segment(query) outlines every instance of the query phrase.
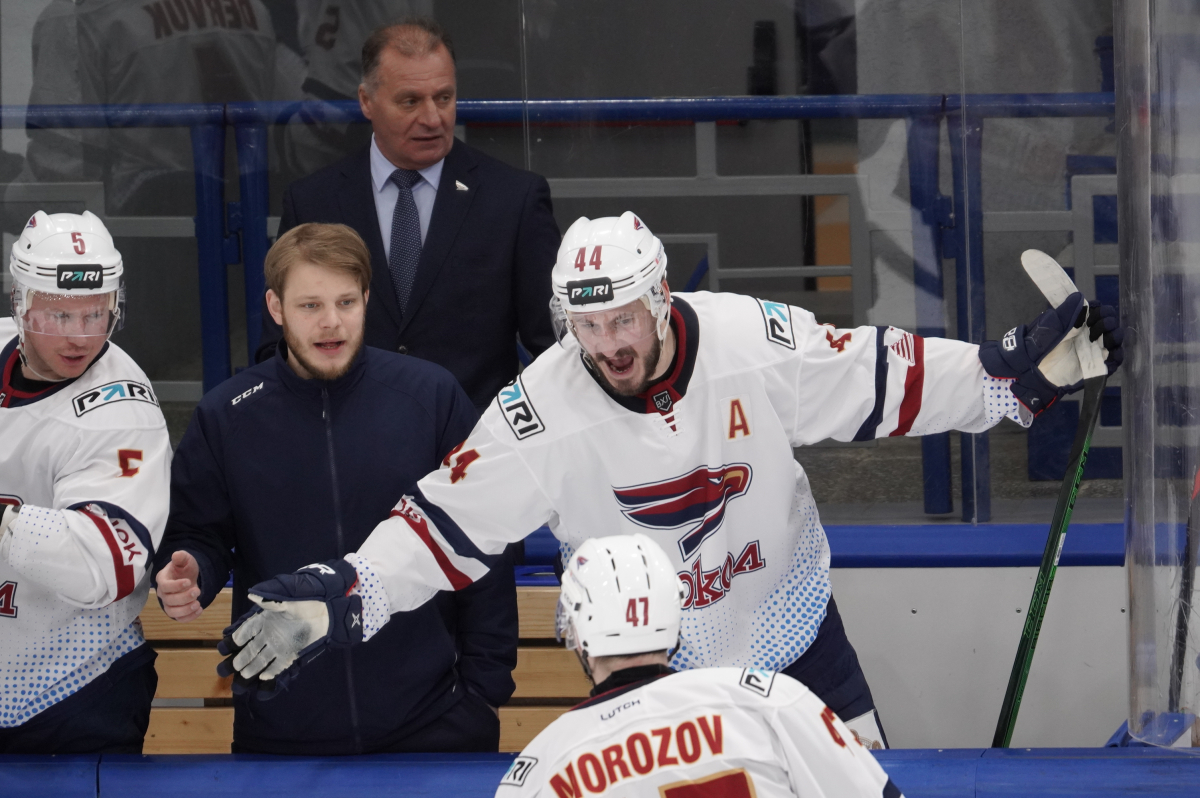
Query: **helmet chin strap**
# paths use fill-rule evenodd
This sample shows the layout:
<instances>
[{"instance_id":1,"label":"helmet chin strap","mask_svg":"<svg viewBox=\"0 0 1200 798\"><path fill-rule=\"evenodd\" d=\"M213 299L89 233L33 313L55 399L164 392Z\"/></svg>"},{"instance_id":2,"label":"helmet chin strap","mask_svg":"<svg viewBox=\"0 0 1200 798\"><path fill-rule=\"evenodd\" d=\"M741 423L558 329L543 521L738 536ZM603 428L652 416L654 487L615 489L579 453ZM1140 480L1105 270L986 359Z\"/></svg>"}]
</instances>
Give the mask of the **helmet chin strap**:
<instances>
[{"instance_id":1,"label":"helmet chin strap","mask_svg":"<svg viewBox=\"0 0 1200 798\"><path fill-rule=\"evenodd\" d=\"M588 663L588 655L577 648L574 652L578 659L584 672L586 677L594 686L596 682L594 675L590 666Z\"/></svg>"}]
</instances>

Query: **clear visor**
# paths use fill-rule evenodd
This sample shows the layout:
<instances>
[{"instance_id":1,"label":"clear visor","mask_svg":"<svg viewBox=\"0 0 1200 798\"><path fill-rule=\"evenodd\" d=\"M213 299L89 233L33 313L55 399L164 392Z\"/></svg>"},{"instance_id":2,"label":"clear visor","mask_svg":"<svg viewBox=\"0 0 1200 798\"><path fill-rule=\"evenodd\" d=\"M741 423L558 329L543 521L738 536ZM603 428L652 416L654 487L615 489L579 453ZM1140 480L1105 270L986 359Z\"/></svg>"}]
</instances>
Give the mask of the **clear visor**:
<instances>
[{"instance_id":1,"label":"clear visor","mask_svg":"<svg viewBox=\"0 0 1200 798\"><path fill-rule=\"evenodd\" d=\"M634 347L657 334L657 320L640 300L622 308L583 314L567 312L567 321L579 344L590 354L611 354L623 348Z\"/></svg>"},{"instance_id":2,"label":"clear visor","mask_svg":"<svg viewBox=\"0 0 1200 798\"><path fill-rule=\"evenodd\" d=\"M120 305L117 290L100 294L73 296L18 289L13 291L12 304L12 314L14 319L25 332L46 335L79 337L88 336L108 336L118 328L121 317Z\"/></svg>"},{"instance_id":3,"label":"clear visor","mask_svg":"<svg viewBox=\"0 0 1200 798\"><path fill-rule=\"evenodd\" d=\"M556 606L555 629L555 636L557 641L565 644L567 649L573 651L577 650L577 639L574 626L565 596L560 596L560 600Z\"/></svg>"}]
</instances>

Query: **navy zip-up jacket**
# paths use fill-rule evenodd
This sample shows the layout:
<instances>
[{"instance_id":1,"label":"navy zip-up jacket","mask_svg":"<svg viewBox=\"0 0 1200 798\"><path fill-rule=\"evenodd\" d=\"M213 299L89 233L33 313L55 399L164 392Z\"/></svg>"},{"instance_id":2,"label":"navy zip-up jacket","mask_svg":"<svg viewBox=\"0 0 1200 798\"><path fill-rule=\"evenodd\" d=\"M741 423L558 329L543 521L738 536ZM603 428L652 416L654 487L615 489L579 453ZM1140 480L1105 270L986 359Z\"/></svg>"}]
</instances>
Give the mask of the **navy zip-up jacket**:
<instances>
[{"instance_id":1,"label":"navy zip-up jacket","mask_svg":"<svg viewBox=\"0 0 1200 798\"><path fill-rule=\"evenodd\" d=\"M334 381L303 380L287 365L283 346L274 357L229 379L203 397L172 462L171 507L164 540L156 558L155 575L179 549L192 553L200 567L200 605L207 607L234 572L233 619L251 608L247 588L275 575L354 552L399 500L402 491L428 472L468 436L477 411L451 374L435 364L365 346L348 373ZM234 745L275 754L353 754L385 747L440 716L471 690L495 707L506 702L513 690L518 624L512 561L507 561L470 589L440 595L416 611L397 614L367 645L326 653L312 662L284 693L268 701L235 696Z\"/></svg>"}]
</instances>

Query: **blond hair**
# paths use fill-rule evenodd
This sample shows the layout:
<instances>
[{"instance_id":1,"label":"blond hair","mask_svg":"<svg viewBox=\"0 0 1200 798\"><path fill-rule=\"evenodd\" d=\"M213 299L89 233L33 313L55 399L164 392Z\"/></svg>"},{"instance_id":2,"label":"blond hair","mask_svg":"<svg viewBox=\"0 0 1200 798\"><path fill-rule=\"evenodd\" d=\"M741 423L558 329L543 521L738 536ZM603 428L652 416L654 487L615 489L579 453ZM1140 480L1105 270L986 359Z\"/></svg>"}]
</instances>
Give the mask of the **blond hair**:
<instances>
[{"instance_id":1,"label":"blond hair","mask_svg":"<svg viewBox=\"0 0 1200 798\"><path fill-rule=\"evenodd\" d=\"M289 271L297 263L303 262L355 277L364 293L369 289L372 274L370 253L360 236L351 228L343 224L305 223L290 229L276 241L267 254L264 266L266 286L281 298Z\"/></svg>"}]
</instances>

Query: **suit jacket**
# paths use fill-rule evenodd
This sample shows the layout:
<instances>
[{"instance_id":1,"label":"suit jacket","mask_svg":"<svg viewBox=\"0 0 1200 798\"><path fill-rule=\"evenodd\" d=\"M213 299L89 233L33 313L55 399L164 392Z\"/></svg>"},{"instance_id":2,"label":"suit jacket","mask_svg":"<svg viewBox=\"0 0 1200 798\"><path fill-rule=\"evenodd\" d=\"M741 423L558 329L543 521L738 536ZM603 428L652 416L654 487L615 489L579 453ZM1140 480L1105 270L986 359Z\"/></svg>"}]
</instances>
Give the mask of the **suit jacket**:
<instances>
[{"instance_id":1,"label":"suit jacket","mask_svg":"<svg viewBox=\"0 0 1200 798\"><path fill-rule=\"evenodd\" d=\"M344 223L359 232L371 252L373 273L366 315L365 345L431 360L451 371L477 408L483 408L518 371L516 337L535 356L555 342L548 310L551 293L551 272L562 235L553 216L548 184L543 177L510 166L455 140L445 162L406 314L402 317L388 269L375 206L368 147L291 185L285 193L279 233L305 222ZM259 363L272 355L282 332L267 312L263 314L263 338L255 358Z\"/></svg>"}]
</instances>

